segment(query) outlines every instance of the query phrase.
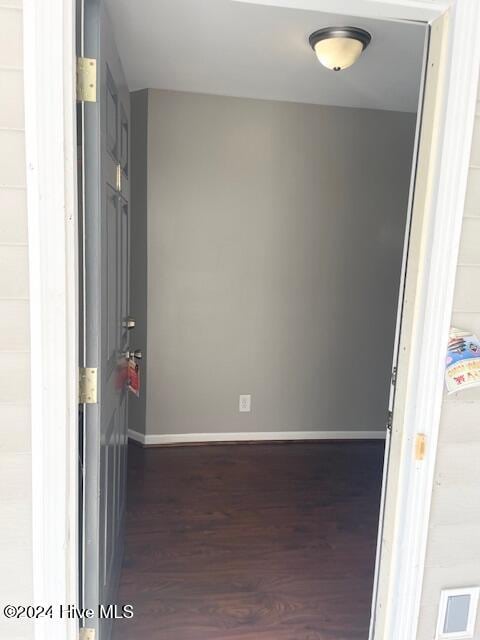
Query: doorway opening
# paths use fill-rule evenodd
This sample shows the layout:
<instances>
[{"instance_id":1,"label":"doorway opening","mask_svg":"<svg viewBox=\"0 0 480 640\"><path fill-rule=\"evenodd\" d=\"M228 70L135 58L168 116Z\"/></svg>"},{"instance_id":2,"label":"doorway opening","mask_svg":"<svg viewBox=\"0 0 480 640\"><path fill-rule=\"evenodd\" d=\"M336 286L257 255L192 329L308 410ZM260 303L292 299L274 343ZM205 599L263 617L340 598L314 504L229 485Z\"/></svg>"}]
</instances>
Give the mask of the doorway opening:
<instances>
[{"instance_id":1,"label":"doorway opening","mask_svg":"<svg viewBox=\"0 0 480 640\"><path fill-rule=\"evenodd\" d=\"M84 56L97 59L97 102L83 105L85 255L84 340L85 363L98 368L98 403L85 406L83 438L83 605L133 605L133 619L84 621L102 640L136 638L241 640L368 638L385 459L388 463L388 434L408 237L413 168L426 39L426 24L380 21L216 0L206 7L192 0L135 3L84 1ZM373 39L355 66L337 73L319 66L307 38L321 27L352 24L370 33ZM140 389L133 381L140 372Z\"/></svg>"}]
</instances>

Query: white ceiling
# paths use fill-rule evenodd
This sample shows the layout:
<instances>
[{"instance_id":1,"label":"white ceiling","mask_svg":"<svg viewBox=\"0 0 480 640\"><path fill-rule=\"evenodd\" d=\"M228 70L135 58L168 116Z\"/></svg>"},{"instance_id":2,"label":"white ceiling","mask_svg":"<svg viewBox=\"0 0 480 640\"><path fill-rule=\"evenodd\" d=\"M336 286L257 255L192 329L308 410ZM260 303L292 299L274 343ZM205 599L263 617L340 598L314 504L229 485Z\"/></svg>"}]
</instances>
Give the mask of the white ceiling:
<instances>
[{"instance_id":1,"label":"white ceiling","mask_svg":"<svg viewBox=\"0 0 480 640\"><path fill-rule=\"evenodd\" d=\"M425 27L419 24L360 19L315 12L241 3L230 0L106 0L130 89L159 88L243 97L416 112L417 106ZM360 59L352 68L336 73L325 69L318 62L308 43L308 34L324 26L349 24L365 28L372 34L372 42Z\"/></svg>"}]
</instances>

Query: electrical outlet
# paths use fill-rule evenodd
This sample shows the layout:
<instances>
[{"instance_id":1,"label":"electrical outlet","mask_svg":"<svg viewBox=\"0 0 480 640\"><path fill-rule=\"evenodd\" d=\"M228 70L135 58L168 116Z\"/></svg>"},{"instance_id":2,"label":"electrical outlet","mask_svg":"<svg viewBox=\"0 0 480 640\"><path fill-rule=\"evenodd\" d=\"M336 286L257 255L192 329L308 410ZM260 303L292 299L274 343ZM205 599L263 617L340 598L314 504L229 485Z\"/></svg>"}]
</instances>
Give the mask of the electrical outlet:
<instances>
[{"instance_id":1,"label":"electrical outlet","mask_svg":"<svg viewBox=\"0 0 480 640\"><path fill-rule=\"evenodd\" d=\"M251 410L251 395L249 394L247 395L240 395L239 398L239 412L250 412Z\"/></svg>"}]
</instances>

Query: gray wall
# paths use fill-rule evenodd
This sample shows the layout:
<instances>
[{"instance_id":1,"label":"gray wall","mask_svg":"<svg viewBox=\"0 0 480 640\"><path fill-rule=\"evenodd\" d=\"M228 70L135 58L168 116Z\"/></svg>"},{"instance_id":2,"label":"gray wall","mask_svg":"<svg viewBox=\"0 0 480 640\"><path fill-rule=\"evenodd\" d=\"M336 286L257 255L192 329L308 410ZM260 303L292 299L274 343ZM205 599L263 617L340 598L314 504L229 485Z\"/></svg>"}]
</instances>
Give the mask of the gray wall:
<instances>
[{"instance_id":1,"label":"gray wall","mask_svg":"<svg viewBox=\"0 0 480 640\"><path fill-rule=\"evenodd\" d=\"M380 430L384 429L415 121L413 114L295 104L153 90L149 91L148 172L148 347L147 434L305 430ZM238 395L252 393L252 413L238 413Z\"/></svg>"},{"instance_id":2,"label":"gray wall","mask_svg":"<svg viewBox=\"0 0 480 640\"><path fill-rule=\"evenodd\" d=\"M0 376L0 611L6 603L31 603L33 595L31 463L29 298L24 117L22 34L22 1L16 0L0 7L0 85L2 96L0 104ZM33 623L27 620L8 620L0 614L0 638L11 640L25 640L33 637Z\"/></svg>"},{"instance_id":3,"label":"gray wall","mask_svg":"<svg viewBox=\"0 0 480 640\"><path fill-rule=\"evenodd\" d=\"M144 357L141 368L142 384L143 388L139 398L130 393L129 400L129 427L133 430L144 433L146 414L146 387L148 354L147 349L147 154L148 90L131 93L131 144L130 163L131 171L130 178L131 192L130 196L131 212L131 244L130 259L131 263L130 298L130 314L136 321L136 327L130 333L130 346L135 349L141 349Z\"/></svg>"},{"instance_id":4,"label":"gray wall","mask_svg":"<svg viewBox=\"0 0 480 640\"><path fill-rule=\"evenodd\" d=\"M434 637L441 589L463 587L480 586L480 475L479 471L480 449L480 387L450 395L445 395L442 412L430 518L425 570L417 640L429 640ZM480 104L479 100L471 157L471 165L464 216L451 325L471 331L480 337L480 169ZM478 614L474 638L480 638L480 615Z\"/></svg>"}]
</instances>

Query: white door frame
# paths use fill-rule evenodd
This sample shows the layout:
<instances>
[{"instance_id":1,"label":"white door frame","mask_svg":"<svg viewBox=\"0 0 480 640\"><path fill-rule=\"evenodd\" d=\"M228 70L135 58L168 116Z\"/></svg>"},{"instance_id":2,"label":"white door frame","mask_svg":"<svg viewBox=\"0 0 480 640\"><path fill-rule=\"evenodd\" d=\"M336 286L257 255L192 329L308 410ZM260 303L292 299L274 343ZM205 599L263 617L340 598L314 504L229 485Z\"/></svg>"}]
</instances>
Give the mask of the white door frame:
<instances>
[{"instance_id":1,"label":"white door frame","mask_svg":"<svg viewBox=\"0 0 480 640\"><path fill-rule=\"evenodd\" d=\"M47 617L34 620L35 640L77 640L79 623L74 619L58 618L58 606L78 602L77 592L78 434L78 401L77 378L78 356L77 233L75 67L75 16L73 0L23 0L25 118L31 339L32 486L33 596L35 605L53 605L54 620Z\"/></svg>"},{"instance_id":2,"label":"white door frame","mask_svg":"<svg viewBox=\"0 0 480 640\"><path fill-rule=\"evenodd\" d=\"M77 370L78 366L76 148L74 91L75 61L75 0L24 0L24 27L27 181L29 237L31 315L33 520L34 602L77 603ZM480 3L476 0L344 0L339 8L338 0L241 0L249 2L368 17L431 22L449 11L449 42L440 107L439 134L434 156L435 179L431 181L427 216L432 222L417 271L421 282L413 315L412 346L409 362L408 383L402 402L404 422L394 533L391 550L392 578L384 598L388 634L383 640L413 640L416 635L421 593L443 387L444 362L452 304L475 110L480 57ZM77 640L76 622L43 620L35 622L35 640ZM415 436L420 432L427 436L427 455L421 463L415 460L413 452Z\"/></svg>"}]
</instances>

